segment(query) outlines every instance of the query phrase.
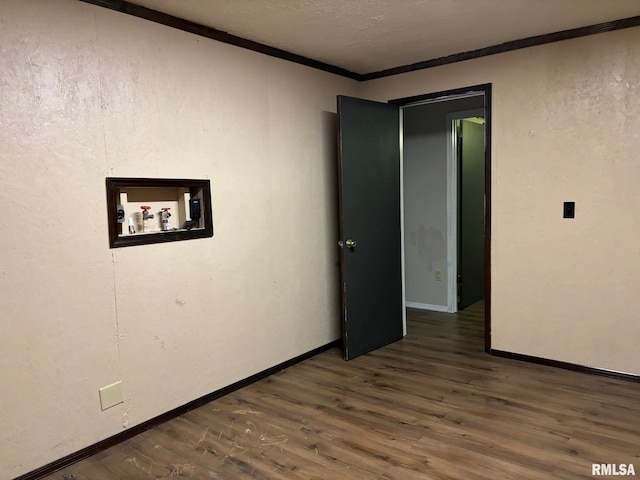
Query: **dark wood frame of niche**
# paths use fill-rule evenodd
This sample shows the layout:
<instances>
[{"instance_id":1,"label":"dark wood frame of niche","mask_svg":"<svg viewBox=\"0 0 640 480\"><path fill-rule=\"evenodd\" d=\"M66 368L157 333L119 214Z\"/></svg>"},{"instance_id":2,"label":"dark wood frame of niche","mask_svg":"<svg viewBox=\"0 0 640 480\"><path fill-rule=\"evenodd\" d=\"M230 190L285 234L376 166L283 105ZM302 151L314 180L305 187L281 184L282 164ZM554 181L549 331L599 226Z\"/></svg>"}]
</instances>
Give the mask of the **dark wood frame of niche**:
<instances>
[{"instance_id":1,"label":"dark wood frame of niche","mask_svg":"<svg viewBox=\"0 0 640 480\"><path fill-rule=\"evenodd\" d=\"M110 248L188 240L214 236L213 227L210 180L188 179L142 178L128 178L106 177L106 184L108 225ZM131 187L144 188L188 188L192 198L196 196L202 198L201 217L204 221L204 228L193 229L189 230L182 229L127 236L120 235L121 229L127 227L126 223L118 223L117 214L117 209L120 199L120 190Z\"/></svg>"}]
</instances>

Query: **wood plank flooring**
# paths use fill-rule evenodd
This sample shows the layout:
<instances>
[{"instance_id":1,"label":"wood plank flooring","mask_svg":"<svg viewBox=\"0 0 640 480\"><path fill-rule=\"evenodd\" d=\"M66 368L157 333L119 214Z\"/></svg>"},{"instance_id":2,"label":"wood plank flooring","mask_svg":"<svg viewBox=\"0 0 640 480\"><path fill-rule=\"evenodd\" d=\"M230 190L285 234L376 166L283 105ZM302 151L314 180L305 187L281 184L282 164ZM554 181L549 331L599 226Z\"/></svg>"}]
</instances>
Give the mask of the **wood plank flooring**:
<instances>
[{"instance_id":1,"label":"wood plank flooring","mask_svg":"<svg viewBox=\"0 0 640 480\"><path fill-rule=\"evenodd\" d=\"M408 310L408 335L401 341L346 363L338 349L333 349L168 422L50 476L48 480L155 479L333 479L347 480L482 479L591 479L591 463L634 464L636 472L640 476L640 384L489 356L483 352L483 305L479 303L456 315Z\"/></svg>"}]
</instances>

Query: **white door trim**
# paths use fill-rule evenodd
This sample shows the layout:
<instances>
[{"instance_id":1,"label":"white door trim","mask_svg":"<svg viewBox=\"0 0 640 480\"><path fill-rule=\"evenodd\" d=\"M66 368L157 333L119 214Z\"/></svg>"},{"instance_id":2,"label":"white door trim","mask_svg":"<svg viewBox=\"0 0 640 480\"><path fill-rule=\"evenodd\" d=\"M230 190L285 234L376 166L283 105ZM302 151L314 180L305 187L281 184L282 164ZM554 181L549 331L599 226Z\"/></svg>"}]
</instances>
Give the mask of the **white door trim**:
<instances>
[{"instance_id":1,"label":"white door trim","mask_svg":"<svg viewBox=\"0 0 640 480\"><path fill-rule=\"evenodd\" d=\"M399 110L399 129L400 127L399 136L400 162L400 231L401 253L401 266L402 298L402 313L403 335L405 337L407 333L406 310L407 306L406 297L406 285L405 262L405 247L404 238L405 234L404 227L404 184L403 177L404 173L403 150L403 115L404 111L402 107Z\"/></svg>"}]
</instances>

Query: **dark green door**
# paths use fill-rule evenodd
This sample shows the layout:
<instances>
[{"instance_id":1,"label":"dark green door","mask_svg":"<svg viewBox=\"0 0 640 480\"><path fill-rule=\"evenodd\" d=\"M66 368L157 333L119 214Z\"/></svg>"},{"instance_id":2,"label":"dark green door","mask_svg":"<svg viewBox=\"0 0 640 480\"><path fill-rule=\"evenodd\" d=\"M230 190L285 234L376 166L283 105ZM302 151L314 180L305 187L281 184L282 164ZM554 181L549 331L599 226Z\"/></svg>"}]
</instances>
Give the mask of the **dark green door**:
<instances>
[{"instance_id":1,"label":"dark green door","mask_svg":"<svg viewBox=\"0 0 640 480\"><path fill-rule=\"evenodd\" d=\"M458 201L458 309L462 309L482 299L484 295L484 282L485 272L484 263L485 199L484 195L485 189L484 183L485 173L485 125L467 120L461 120L461 137L458 141L459 162L458 167L459 176Z\"/></svg>"},{"instance_id":2,"label":"dark green door","mask_svg":"<svg viewBox=\"0 0 640 480\"><path fill-rule=\"evenodd\" d=\"M400 224L400 139L399 110L397 106L342 96L338 96L339 141L341 270L343 313L343 346L345 359L350 359L398 340L403 337L403 313Z\"/></svg>"}]
</instances>

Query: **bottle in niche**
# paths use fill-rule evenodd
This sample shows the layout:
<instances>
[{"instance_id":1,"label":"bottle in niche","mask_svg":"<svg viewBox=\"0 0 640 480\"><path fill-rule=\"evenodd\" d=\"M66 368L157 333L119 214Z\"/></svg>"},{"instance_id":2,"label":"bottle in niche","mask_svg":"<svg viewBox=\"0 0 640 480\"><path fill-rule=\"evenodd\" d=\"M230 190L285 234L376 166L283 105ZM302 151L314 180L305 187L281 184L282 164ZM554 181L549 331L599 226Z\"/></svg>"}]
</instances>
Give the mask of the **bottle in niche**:
<instances>
[{"instance_id":1,"label":"bottle in niche","mask_svg":"<svg viewBox=\"0 0 640 480\"><path fill-rule=\"evenodd\" d=\"M167 231L171 229L170 222L171 213L169 212L170 208L168 207L165 207L161 208L161 217L162 229L163 231Z\"/></svg>"},{"instance_id":2,"label":"bottle in niche","mask_svg":"<svg viewBox=\"0 0 640 480\"><path fill-rule=\"evenodd\" d=\"M142 220L143 218L142 226L142 230L143 232L147 232L148 228L148 220L154 218L154 215L149 213L149 210L152 208L149 206L141 206L142 212Z\"/></svg>"}]
</instances>

